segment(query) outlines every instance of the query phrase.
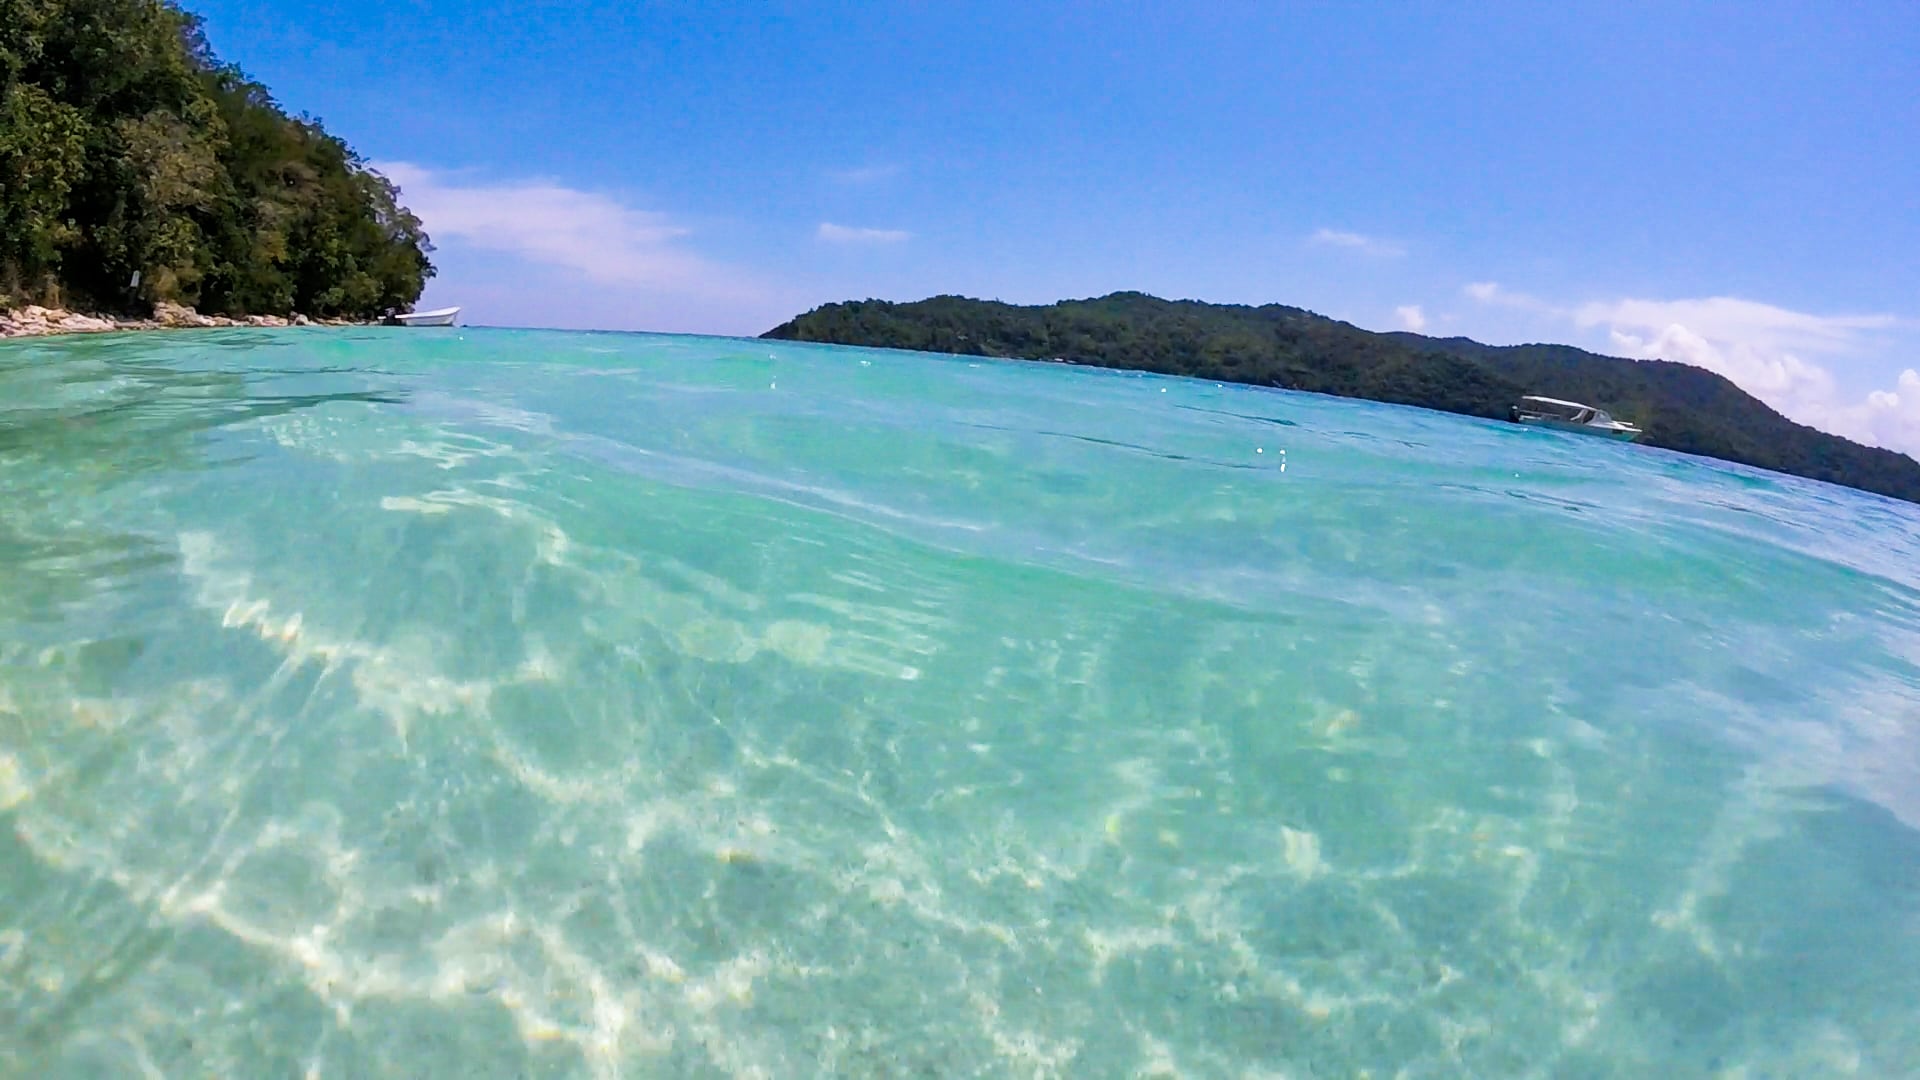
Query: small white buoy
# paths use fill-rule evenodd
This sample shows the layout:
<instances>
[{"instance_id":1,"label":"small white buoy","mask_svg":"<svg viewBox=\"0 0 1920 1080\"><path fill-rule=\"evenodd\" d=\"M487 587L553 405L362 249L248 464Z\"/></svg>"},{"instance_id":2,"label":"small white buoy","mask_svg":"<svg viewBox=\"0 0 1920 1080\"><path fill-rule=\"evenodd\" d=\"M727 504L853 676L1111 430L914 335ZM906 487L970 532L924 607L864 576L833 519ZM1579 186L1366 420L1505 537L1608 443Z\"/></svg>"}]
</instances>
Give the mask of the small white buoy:
<instances>
[{"instance_id":1,"label":"small white buoy","mask_svg":"<svg viewBox=\"0 0 1920 1080\"><path fill-rule=\"evenodd\" d=\"M1264 454L1264 449L1260 447L1256 447L1256 454Z\"/></svg>"}]
</instances>

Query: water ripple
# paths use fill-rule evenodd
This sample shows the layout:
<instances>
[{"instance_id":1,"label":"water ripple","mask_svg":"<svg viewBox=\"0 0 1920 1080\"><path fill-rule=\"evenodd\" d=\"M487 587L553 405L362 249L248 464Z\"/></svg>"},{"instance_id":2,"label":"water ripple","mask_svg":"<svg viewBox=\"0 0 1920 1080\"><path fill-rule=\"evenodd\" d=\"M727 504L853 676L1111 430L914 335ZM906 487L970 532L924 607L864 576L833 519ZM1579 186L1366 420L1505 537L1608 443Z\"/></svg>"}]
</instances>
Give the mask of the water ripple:
<instances>
[{"instance_id":1,"label":"water ripple","mask_svg":"<svg viewBox=\"0 0 1920 1080\"><path fill-rule=\"evenodd\" d=\"M0 1071L10 1074L581 1075L1904 1075L1920 1067L1920 878L1920 517L1903 504L1669 454L1325 397L1034 365L717 339L492 331L285 331L0 346L0 962Z\"/></svg>"}]
</instances>

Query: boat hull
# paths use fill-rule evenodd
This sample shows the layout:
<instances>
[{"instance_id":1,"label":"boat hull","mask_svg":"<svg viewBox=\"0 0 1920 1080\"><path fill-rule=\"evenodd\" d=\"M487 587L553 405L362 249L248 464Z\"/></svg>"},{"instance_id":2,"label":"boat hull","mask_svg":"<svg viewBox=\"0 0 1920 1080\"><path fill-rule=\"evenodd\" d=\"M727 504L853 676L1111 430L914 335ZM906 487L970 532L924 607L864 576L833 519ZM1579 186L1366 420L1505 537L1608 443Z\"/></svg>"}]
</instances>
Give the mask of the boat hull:
<instances>
[{"instance_id":1,"label":"boat hull","mask_svg":"<svg viewBox=\"0 0 1920 1080\"><path fill-rule=\"evenodd\" d=\"M1522 417L1517 422L1525 426L1547 428L1575 433L1615 441L1634 441L1642 432L1636 429L1626 428L1618 428L1546 418Z\"/></svg>"},{"instance_id":2,"label":"boat hull","mask_svg":"<svg viewBox=\"0 0 1920 1080\"><path fill-rule=\"evenodd\" d=\"M453 307L433 311L408 313L392 316L390 321L395 325L410 326L452 326L461 308Z\"/></svg>"}]
</instances>

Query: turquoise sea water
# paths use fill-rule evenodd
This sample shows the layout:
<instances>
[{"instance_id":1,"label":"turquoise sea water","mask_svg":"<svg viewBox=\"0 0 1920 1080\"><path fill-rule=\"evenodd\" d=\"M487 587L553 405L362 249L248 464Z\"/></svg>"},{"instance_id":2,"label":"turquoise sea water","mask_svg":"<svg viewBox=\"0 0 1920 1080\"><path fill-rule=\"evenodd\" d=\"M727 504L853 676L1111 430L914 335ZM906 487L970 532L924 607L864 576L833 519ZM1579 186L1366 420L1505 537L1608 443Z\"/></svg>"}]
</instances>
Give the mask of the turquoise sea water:
<instances>
[{"instance_id":1,"label":"turquoise sea water","mask_svg":"<svg viewBox=\"0 0 1920 1080\"><path fill-rule=\"evenodd\" d=\"M1081 369L730 339L467 330L236 331L97 337L0 345L0 1073L9 1076L698 1076L1797 1077L1920 1073L1920 511L1898 502L1658 451L1366 403Z\"/></svg>"}]
</instances>

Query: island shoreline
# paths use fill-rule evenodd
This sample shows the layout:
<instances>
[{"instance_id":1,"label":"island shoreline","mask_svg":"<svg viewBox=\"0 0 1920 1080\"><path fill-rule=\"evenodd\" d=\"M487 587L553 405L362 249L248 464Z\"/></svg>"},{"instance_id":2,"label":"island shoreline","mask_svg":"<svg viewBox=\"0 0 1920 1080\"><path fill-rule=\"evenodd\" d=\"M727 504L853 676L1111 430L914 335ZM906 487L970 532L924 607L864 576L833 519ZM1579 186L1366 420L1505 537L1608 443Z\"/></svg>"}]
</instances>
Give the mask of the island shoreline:
<instances>
[{"instance_id":1,"label":"island shoreline","mask_svg":"<svg viewBox=\"0 0 1920 1080\"><path fill-rule=\"evenodd\" d=\"M316 319L298 313L290 317L271 315L233 316L200 314L190 307L164 303L157 305L153 317L133 318L83 313L62 308L32 305L0 310L0 340L81 334L135 331L245 327L274 328L297 326L366 326L375 324L364 320Z\"/></svg>"}]
</instances>

